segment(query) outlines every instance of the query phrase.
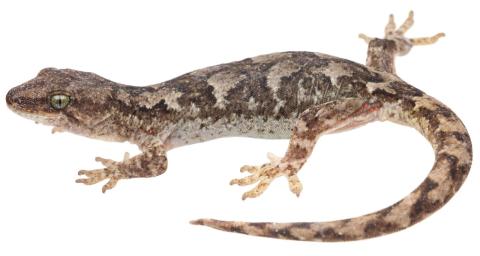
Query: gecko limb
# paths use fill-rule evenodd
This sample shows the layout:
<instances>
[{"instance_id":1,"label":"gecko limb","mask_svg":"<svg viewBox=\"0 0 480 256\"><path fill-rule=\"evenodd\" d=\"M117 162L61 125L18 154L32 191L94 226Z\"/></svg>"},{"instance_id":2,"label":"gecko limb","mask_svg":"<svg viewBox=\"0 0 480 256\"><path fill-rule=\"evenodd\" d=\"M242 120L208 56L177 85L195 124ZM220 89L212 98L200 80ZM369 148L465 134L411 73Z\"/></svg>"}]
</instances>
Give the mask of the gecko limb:
<instances>
[{"instance_id":1,"label":"gecko limb","mask_svg":"<svg viewBox=\"0 0 480 256\"><path fill-rule=\"evenodd\" d=\"M93 170L81 170L77 174L85 177L76 180L77 183L82 183L88 185L95 184L103 180L108 179L108 181L102 188L102 192L104 192L115 187L119 180L142 177L153 177L164 173L167 168L167 159L164 150L160 147L154 147L149 149L143 153L130 158L129 154L125 153L123 161L119 162L99 157L98 156L95 160L103 164L105 168Z\"/></svg>"},{"instance_id":2,"label":"gecko limb","mask_svg":"<svg viewBox=\"0 0 480 256\"><path fill-rule=\"evenodd\" d=\"M377 117L378 105L374 103L370 103L362 99L347 99L334 101L325 104L314 106L308 109L301 114L293 130L288 149L285 155L281 158L277 157L270 153L266 156L270 159L269 163L259 166L252 166L246 165L241 168L241 172L250 172L249 176L239 179L233 179L230 183L243 186L257 183L255 187L243 194L242 199L257 197L263 193L274 179L281 176L287 177L290 190L298 196L303 188L297 174L310 155L318 138L323 134L350 129L372 121Z\"/></svg>"},{"instance_id":3,"label":"gecko limb","mask_svg":"<svg viewBox=\"0 0 480 256\"><path fill-rule=\"evenodd\" d=\"M364 34L359 34L359 37L368 43L368 49L367 66L371 67L377 70L391 73L395 73L394 58L396 55L401 56L408 54L413 46L418 45L426 45L433 44L446 34L442 33L438 33L435 35L430 37L408 38L403 35L412 27L414 22L413 17L413 11L410 11L408 18L404 22L404 23L397 28L395 23L393 14L389 16L389 20L384 30L384 39L373 38Z\"/></svg>"}]
</instances>

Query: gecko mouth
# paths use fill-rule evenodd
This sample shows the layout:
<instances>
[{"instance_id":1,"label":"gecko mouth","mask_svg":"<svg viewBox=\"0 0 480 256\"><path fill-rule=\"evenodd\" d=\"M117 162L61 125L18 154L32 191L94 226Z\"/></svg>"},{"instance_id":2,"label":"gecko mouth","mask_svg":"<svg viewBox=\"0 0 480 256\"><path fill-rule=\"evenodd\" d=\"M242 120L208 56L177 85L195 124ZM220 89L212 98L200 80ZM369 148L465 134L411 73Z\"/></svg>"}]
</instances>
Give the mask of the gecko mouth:
<instances>
[{"instance_id":1,"label":"gecko mouth","mask_svg":"<svg viewBox=\"0 0 480 256\"><path fill-rule=\"evenodd\" d=\"M48 125L52 125L55 121L57 119L57 115L54 113L50 113L46 112L44 113L39 111L35 111L29 108L27 108L15 101L16 100L7 94L6 101L7 103L7 107L13 112L25 118L35 121L36 123L40 123Z\"/></svg>"},{"instance_id":2,"label":"gecko mouth","mask_svg":"<svg viewBox=\"0 0 480 256\"><path fill-rule=\"evenodd\" d=\"M30 112L23 111L10 107L11 110L15 113L25 118L32 120L36 123L39 123L47 125L54 125L54 122L55 124L57 118L51 114L49 116L48 114L44 115L39 114Z\"/></svg>"},{"instance_id":3,"label":"gecko mouth","mask_svg":"<svg viewBox=\"0 0 480 256\"><path fill-rule=\"evenodd\" d=\"M29 119L40 119L38 118L44 119L48 119L52 120L56 118L58 116L56 113L39 111L33 110L29 108L27 108L19 104L13 103L7 103L7 106L10 110L19 115Z\"/></svg>"}]
</instances>

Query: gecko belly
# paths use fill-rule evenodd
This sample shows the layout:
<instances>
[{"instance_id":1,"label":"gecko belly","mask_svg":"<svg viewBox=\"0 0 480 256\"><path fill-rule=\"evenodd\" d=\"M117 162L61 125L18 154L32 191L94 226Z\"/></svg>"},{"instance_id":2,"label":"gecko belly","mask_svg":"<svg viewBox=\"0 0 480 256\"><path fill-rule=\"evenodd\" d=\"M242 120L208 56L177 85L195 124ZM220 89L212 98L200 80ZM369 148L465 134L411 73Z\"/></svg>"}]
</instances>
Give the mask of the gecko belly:
<instances>
[{"instance_id":1,"label":"gecko belly","mask_svg":"<svg viewBox=\"0 0 480 256\"><path fill-rule=\"evenodd\" d=\"M207 119L208 120L198 119L186 121L179 125L180 128L174 131L169 138L171 148L210 140L223 137L246 137L266 139L289 139L291 132L297 118L254 117L249 118L242 116L233 116L231 117L224 117L215 121Z\"/></svg>"}]
</instances>

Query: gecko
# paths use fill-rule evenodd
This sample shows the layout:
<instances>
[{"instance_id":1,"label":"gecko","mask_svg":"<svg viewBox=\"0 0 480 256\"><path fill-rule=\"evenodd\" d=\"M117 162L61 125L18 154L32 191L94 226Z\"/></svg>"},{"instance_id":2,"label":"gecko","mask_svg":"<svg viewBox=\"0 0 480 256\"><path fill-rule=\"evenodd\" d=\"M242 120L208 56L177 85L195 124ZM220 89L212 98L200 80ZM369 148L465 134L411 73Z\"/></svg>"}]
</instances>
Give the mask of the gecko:
<instances>
[{"instance_id":1,"label":"gecko","mask_svg":"<svg viewBox=\"0 0 480 256\"><path fill-rule=\"evenodd\" d=\"M267 189L272 181L279 177L287 177L290 191L298 196L303 188L297 174L311 154L318 139L324 135L353 129L374 121L388 121L415 128L429 141L435 154L435 162L427 177L415 190L393 205L372 213L347 219L322 222L302 222L284 223L227 221L212 219L200 219L190 222L226 231L273 238L308 241L349 241L376 237L402 230L421 221L446 204L462 185L471 167L472 149L470 137L463 123L450 108L401 79L395 72L394 57L408 54L413 46L433 44L445 34L439 33L432 37L408 38L403 34L413 25L413 11L403 24L397 27L392 14L384 30L384 39L358 35L368 43L366 65L324 54L311 52L284 52L269 54L200 69L155 85L140 87L116 83L93 73L67 69L44 68L36 77L10 90L5 97L9 108L19 115L45 125L53 126L53 132L66 131L92 138L120 142L128 141L137 145L142 153L134 156L125 153L123 162L97 157L105 168L79 171L76 182L90 185L106 180L102 192L114 188L118 181L134 178L153 177L163 174L167 168L167 151L183 146L223 137L249 137L269 139L289 139L289 144L285 154L281 157L268 153L269 162L260 166L246 165L239 170L247 176L232 180L231 184L255 186L243 194L243 199L258 197Z\"/></svg>"}]
</instances>

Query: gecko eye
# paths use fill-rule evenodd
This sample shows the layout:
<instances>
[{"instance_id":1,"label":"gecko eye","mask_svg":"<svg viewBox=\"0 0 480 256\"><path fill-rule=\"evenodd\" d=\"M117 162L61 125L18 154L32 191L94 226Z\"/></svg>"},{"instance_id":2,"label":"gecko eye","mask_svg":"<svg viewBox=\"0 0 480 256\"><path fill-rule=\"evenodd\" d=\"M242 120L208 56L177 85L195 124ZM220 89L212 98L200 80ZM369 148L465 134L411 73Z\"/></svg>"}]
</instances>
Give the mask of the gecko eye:
<instances>
[{"instance_id":1,"label":"gecko eye","mask_svg":"<svg viewBox=\"0 0 480 256\"><path fill-rule=\"evenodd\" d=\"M66 107L67 107L71 100L70 96L62 94L55 94L50 97L50 103L51 107L57 110L60 110L65 108Z\"/></svg>"}]
</instances>

